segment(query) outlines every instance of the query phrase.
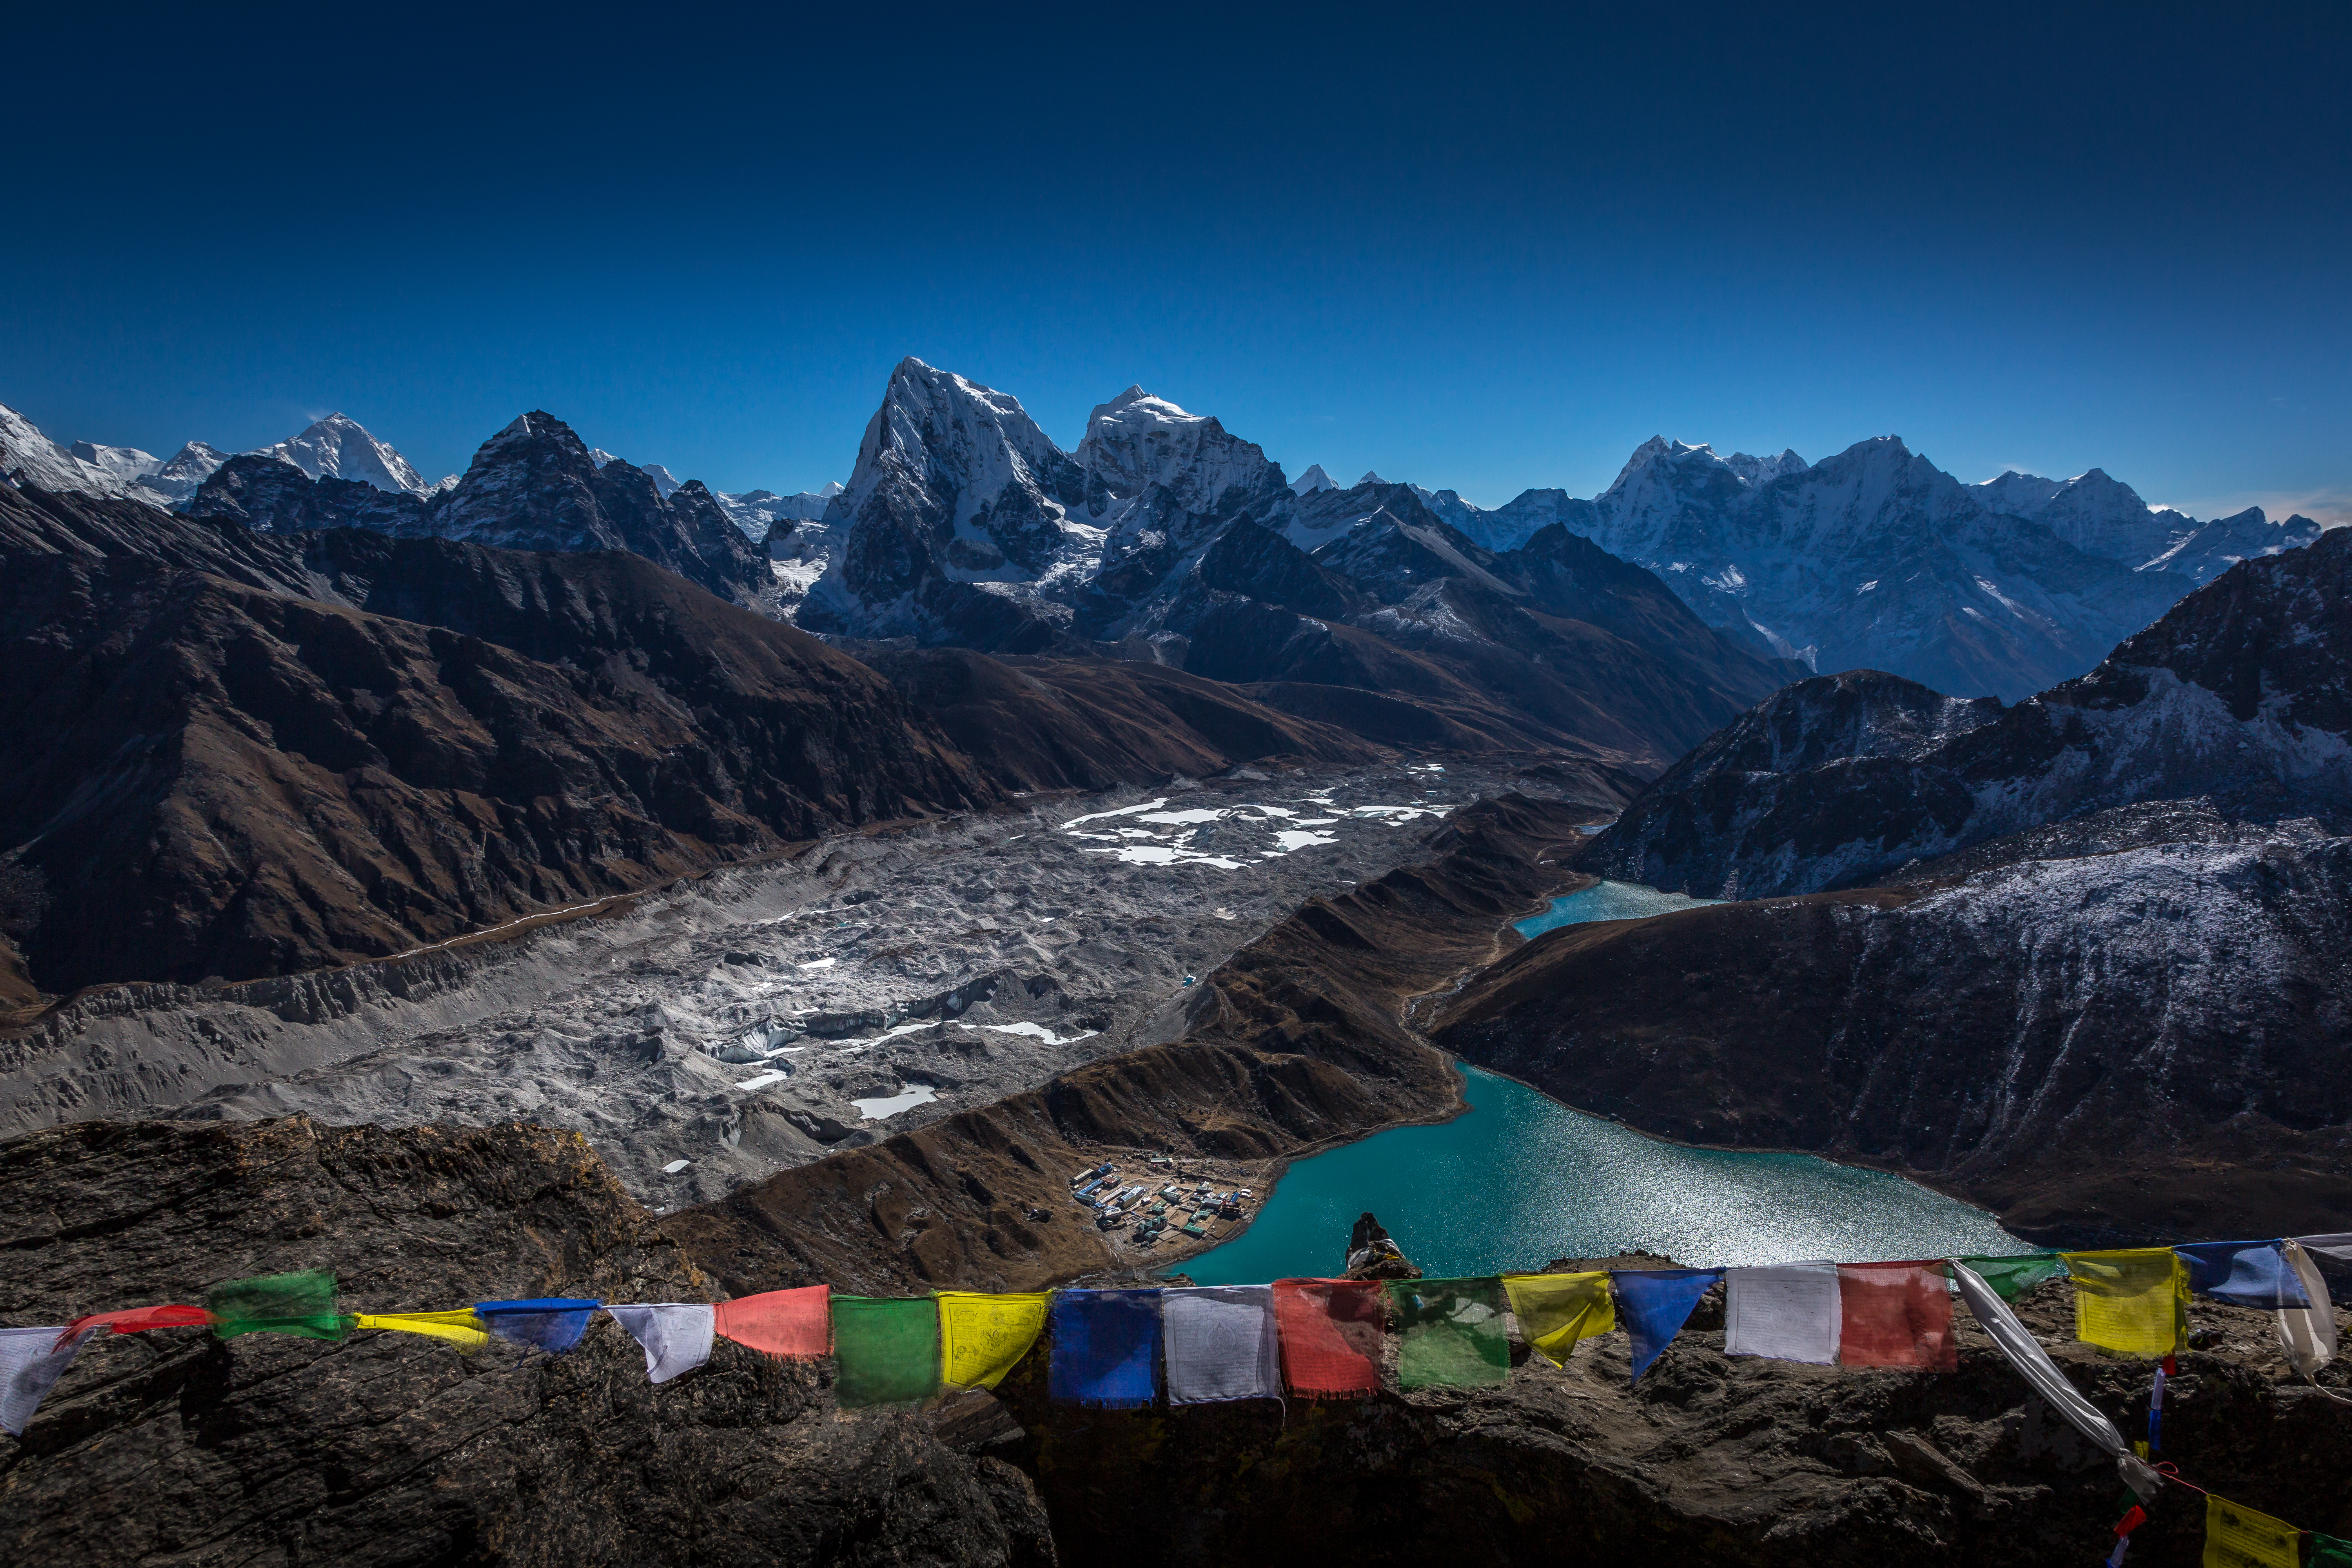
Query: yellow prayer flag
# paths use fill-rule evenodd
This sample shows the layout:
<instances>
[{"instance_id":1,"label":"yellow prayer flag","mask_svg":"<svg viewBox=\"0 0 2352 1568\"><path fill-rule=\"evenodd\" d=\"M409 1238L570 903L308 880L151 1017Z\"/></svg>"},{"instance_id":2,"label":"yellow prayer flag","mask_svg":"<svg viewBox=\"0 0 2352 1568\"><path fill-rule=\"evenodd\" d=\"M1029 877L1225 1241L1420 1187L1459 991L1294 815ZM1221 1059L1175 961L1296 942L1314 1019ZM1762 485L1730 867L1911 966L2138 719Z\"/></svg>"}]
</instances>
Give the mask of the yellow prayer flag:
<instances>
[{"instance_id":1,"label":"yellow prayer flag","mask_svg":"<svg viewBox=\"0 0 2352 1568\"><path fill-rule=\"evenodd\" d=\"M2063 1253L2074 1289L2078 1341L2125 1353L2156 1357L2177 1353L2187 1345L2188 1269L2178 1255L2166 1247Z\"/></svg>"},{"instance_id":2,"label":"yellow prayer flag","mask_svg":"<svg viewBox=\"0 0 2352 1568\"><path fill-rule=\"evenodd\" d=\"M1522 1337L1529 1346L1557 1365L1564 1366L1579 1339L1613 1331L1616 1326L1607 1272L1581 1272L1566 1274L1503 1276L1503 1282Z\"/></svg>"},{"instance_id":3,"label":"yellow prayer flag","mask_svg":"<svg viewBox=\"0 0 2352 1568\"><path fill-rule=\"evenodd\" d=\"M2300 1531L2281 1521L2208 1493L2203 1568L2300 1568Z\"/></svg>"},{"instance_id":4,"label":"yellow prayer flag","mask_svg":"<svg viewBox=\"0 0 2352 1568\"><path fill-rule=\"evenodd\" d=\"M1051 1293L993 1294L967 1292L937 1292L941 1340L942 1384L949 1386L992 1388L1028 1352L1045 1325Z\"/></svg>"},{"instance_id":5,"label":"yellow prayer flag","mask_svg":"<svg viewBox=\"0 0 2352 1568\"><path fill-rule=\"evenodd\" d=\"M460 1310L425 1313L357 1314L355 1328L412 1333L444 1339L470 1351L480 1349L488 1342L488 1334L478 1315L471 1309Z\"/></svg>"}]
</instances>

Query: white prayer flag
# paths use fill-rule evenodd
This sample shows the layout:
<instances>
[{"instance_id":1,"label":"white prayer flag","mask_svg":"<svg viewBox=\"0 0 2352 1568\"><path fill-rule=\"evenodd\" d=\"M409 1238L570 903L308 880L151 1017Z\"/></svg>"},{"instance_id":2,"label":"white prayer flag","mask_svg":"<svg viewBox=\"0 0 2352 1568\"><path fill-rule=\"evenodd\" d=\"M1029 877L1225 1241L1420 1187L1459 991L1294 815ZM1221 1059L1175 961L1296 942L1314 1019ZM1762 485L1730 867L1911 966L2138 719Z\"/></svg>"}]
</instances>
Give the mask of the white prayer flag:
<instances>
[{"instance_id":1,"label":"white prayer flag","mask_svg":"<svg viewBox=\"0 0 2352 1568\"><path fill-rule=\"evenodd\" d=\"M1162 1292L1161 1305L1168 1394L1171 1405L1282 1396L1279 1344L1270 1285L1172 1288Z\"/></svg>"},{"instance_id":2,"label":"white prayer flag","mask_svg":"<svg viewBox=\"0 0 2352 1568\"><path fill-rule=\"evenodd\" d=\"M0 1329L0 1429L20 1436L32 1419L39 1405L89 1339L100 1331L93 1327L59 1343L68 1331L67 1324L44 1327Z\"/></svg>"},{"instance_id":3,"label":"white prayer flag","mask_svg":"<svg viewBox=\"0 0 2352 1568\"><path fill-rule=\"evenodd\" d=\"M604 1309L635 1337L644 1351L650 1382L658 1384L707 1363L713 1345L715 1315L710 1304L674 1303L637 1305L605 1305Z\"/></svg>"},{"instance_id":4,"label":"white prayer flag","mask_svg":"<svg viewBox=\"0 0 2352 1568\"><path fill-rule=\"evenodd\" d=\"M1842 1314L1840 1277L1834 1261L1808 1262L1727 1270L1726 1353L1833 1365L1838 1356Z\"/></svg>"},{"instance_id":5,"label":"white prayer flag","mask_svg":"<svg viewBox=\"0 0 2352 1568\"><path fill-rule=\"evenodd\" d=\"M2277 1329L2286 1357L2298 1373L2309 1378L2336 1355L2337 1339L2333 1309L2324 1280L2301 1242L2290 1240L2280 1243L2283 1258L2302 1284L2310 1307L2303 1309L2286 1309L2276 1310Z\"/></svg>"},{"instance_id":6,"label":"white prayer flag","mask_svg":"<svg viewBox=\"0 0 2352 1568\"><path fill-rule=\"evenodd\" d=\"M1964 1264L1953 1261L1954 1279L1978 1322L2017 1369L2068 1422L2115 1458L2123 1480L2145 1500L2155 1498L2164 1479L2148 1463L2132 1453L2114 1424L2065 1378L2042 1346L1985 1280Z\"/></svg>"},{"instance_id":7,"label":"white prayer flag","mask_svg":"<svg viewBox=\"0 0 2352 1568\"><path fill-rule=\"evenodd\" d=\"M2300 1237L2293 1239L2306 1252L2324 1254L2344 1263L2352 1264L2352 1232Z\"/></svg>"}]
</instances>

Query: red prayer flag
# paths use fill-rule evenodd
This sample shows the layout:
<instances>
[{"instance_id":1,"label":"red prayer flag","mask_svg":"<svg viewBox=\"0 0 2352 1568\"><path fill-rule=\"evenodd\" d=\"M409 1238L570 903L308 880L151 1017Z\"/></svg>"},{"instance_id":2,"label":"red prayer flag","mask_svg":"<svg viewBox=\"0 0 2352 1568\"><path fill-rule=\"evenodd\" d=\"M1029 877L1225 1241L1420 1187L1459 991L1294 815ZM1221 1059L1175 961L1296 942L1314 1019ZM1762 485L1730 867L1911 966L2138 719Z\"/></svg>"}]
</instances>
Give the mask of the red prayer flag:
<instances>
[{"instance_id":1,"label":"red prayer flag","mask_svg":"<svg viewBox=\"0 0 2352 1568\"><path fill-rule=\"evenodd\" d=\"M181 1327L209 1328L214 1319L204 1307L184 1304L168 1304L82 1316L72 1321L66 1331L68 1336L93 1330L109 1330L115 1333L131 1333L157 1329Z\"/></svg>"},{"instance_id":2,"label":"red prayer flag","mask_svg":"<svg viewBox=\"0 0 2352 1568\"><path fill-rule=\"evenodd\" d=\"M769 1292L716 1303L712 1326L718 1334L776 1358L820 1357L832 1352L828 1285L815 1286Z\"/></svg>"},{"instance_id":3,"label":"red prayer flag","mask_svg":"<svg viewBox=\"0 0 2352 1568\"><path fill-rule=\"evenodd\" d=\"M1841 1310L1840 1363L1845 1365L1957 1371L1957 1351L1950 1294L1946 1283L1946 1266L1940 1262L1839 1264Z\"/></svg>"},{"instance_id":4,"label":"red prayer flag","mask_svg":"<svg viewBox=\"0 0 2352 1568\"><path fill-rule=\"evenodd\" d=\"M1292 1279L1275 1282L1273 1290L1285 1382L1292 1394L1310 1399L1363 1397L1378 1390L1385 1314L1384 1282L1339 1279Z\"/></svg>"}]
</instances>

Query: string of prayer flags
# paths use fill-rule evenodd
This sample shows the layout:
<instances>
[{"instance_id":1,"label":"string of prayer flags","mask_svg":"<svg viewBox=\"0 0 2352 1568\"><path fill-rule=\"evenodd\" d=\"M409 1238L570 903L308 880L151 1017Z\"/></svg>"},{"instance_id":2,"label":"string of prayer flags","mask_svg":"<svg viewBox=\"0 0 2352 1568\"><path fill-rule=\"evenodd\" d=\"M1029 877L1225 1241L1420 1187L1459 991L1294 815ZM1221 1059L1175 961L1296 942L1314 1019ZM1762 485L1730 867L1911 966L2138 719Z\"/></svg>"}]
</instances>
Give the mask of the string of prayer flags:
<instances>
[{"instance_id":1,"label":"string of prayer flags","mask_svg":"<svg viewBox=\"0 0 2352 1568\"><path fill-rule=\"evenodd\" d=\"M2300 1243L2286 1240L2280 1245L2283 1258L2294 1273L2311 1305L2305 1309L2280 1309L2274 1315L2284 1353L2297 1373L2309 1379L2336 1356L2338 1342L2332 1304L2325 1282Z\"/></svg>"},{"instance_id":2,"label":"string of prayer flags","mask_svg":"<svg viewBox=\"0 0 2352 1568\"><path fill-rule=\"evenodd\" d=\"M635 1339L645 1354L649 1381L656 1385L708 1363L714 1340L714 1310L708 1303L662 1303L658 1304L607 1305L603 1309Z\"/></svg>"},{"instance_id":3,"label":"string of prayer flags","mask_svg":"<svg viewBox=\"0 0 2352 1568\"><path fill-rule=\"evenodd\" d=\"M933 1395L940 1383L940 1308L934 1298L879 1299L835 1294L831 1299L833 1336L838 1365L837 1403L843 1408L919 1402Z\"/></svg>"},{"instance_id":4,"label":"string of prayer flags","mask_svg":"<svg viewBox=\"0 0 2352 1568\"><path fill-rule=\"evenodd\" d=\"M1282 1396L1279 1340L1273 1289L1269 1284L1168 1289L1161 1293L1161 1308L1169 1399L1174 1405Z\"/></svg>"},{"instance_id":5,"label":"string of prayer flags","mask_svg":"<svg viewBox=\"0 0 2352 1568\"><path fill-rule=\"evenodd\" d=\"M2203 1568L2301 1568L2300 1531L2277 1519L2207 1493Z\"/></svg>"},{"instance_id":6,"label":"string of prayer flags","mask_svg":"<svg viewBox=\"0 0 2352 1568\"><path fill-rule=\"evenodd\" d=\"M471 1309L448 1311L420 1313L356 1314L352 1325L358 1329L407 1333L445 1340L469 1352L483 1348L489 1339L484 1321Z\"/></svg>"},{"instance_id":7,"label":"string of prayer flags","mask_svg":"<svg viewBox=\"0 0 2352 1568\"><path fill-rule=\"evenodd\" d=\"M206 1298L214 1332L224 1341L254 1332L280 1332L335 1342L343 1340L353 1322L339 1311L335 1275L329 1271L303 1271L230 1281L213 1287Z\"/></svg>"},{"instance_id":8,"label":"string of prayer flags","mask_svg":"<svg viewBox=\"0 0 2352 1568\"><path fill-rule=\"evenodd\" d=\"M1638 1381L1682 1329L1699 1300L1726 1274L1720 1269L1617 1270L1611 1275L1619 1316L1632 1342L1632 1381Z\"/></svg>"},{"instance_id":9,"label":"string of prayer flags","mask_svg":"<svg viewBox=\"0 0 2352 1568\"><path fill-rule=\"evenodd\" d=\"M1279 1333L1284 1383L1292 1394L1309 1399L1364 1397L1378 1390L1382 1347L1385 1293L1381 1280L1288 1279L1276 1282L1272 1288Z\"/></svg>"},{"instance_id":10,"label":"string of prayer flags","mask_svg":"<svg viewBox=\"0 0 2352 1568\"><path fill-rule=\"evenodd\" d=\"M2182 1245L2170 1248L2187 1264L2189 1290L2250 1308L2273 1310L2289 1308L2305 1308L2311 1304L2298 1278L2286 1263L2277 1240L2236 1242L2215 1242Z\"/></svg>"},{"instance_id":11,"label":"string of prayer flags","mask_svg":"<svg viewBox=\"0 0 2352 1568\"><path fill-rule=\"evenodd\" d=\"M1103 1409L1139 1409L1153 1406L1159 1393L1159 1367L1162 1321L1160 1289L1105 1290L1064 1290L1055 1293L1050 1311L1051 1337L1048 1368L1049 1394L1055 1402Z\"/></svg>"},{"instance_id":12,"label":"string of prayer flags","mask_svg":"<svg viewBox=\"0 0 2352 1568\"><path fill-rule=\"evenodd\" d=\"M943 1384L960 1388L993 1388L1031 1349L1045 1324L1050 1292L1019 1293L938 1292Z\"/></svg>"},{"instance_id":13,"label":"string of prayer flags","mask_svg":"<svg viewBox=\"0 0 2352 1568\"><path fill-rule=\"evenodd\" d=\"M1839 1268L1833 1261L1811 1261L1782 1265L1732 1268L1727 1271L1726 1355L1754 1356L1818 1364L1836 1363L1843 1315Z\"/></svg>"},{"instance_id":14,"label":"string of prayer flags","mask_svg":"<svg viewBox=\"0 0 2352 1568\"><path fill-rule=\"evenodd\" d=\"M69 1331L103 1330L117 1333L131 1333L167 1328L186 1327L209 1328L212 1317L205 1308L182 1303L174 1303L86 1315L75 1319L68 1326Z\"/></svg>"},{"instance_id":15,"label":"string of prayer flags","mask_svg":"<svg viewBox=\"0 0 2352 1568\"><path fill-rule=\"evenodd\" d=\"M2163 1478L2145 1460L2134 1455L2113 1423L2063 1376L2042 1347L1985 1279L1964 1263L1953 1265L1953 1278L1976 1321L2023 1377L2071 1425L2114 1458L2124 1481L2143 1500L2153 1499L2163 1487Z\"/></svg>"},{"instance_id":16,"label":"string of prayer flags","mask_svg":"<svg viewBox=\"0 0 2352 1568\"><path fill-rule=\"evenodd\" d=\"M575 1347L585 1331L590 1317L601 1305L594 1300L549 1298L479 1302L474 1309L490 1332L517 1345L562 1354Z\"/></svg>"},{"instance_id":17,"label":"string of prayer flags","mask_svg":"<svg viewBox=\"0 0 2352 1568\"><path fill-rule=\"evenodd\" d=\"M2168 1247L2063 1253L2075 1293L2076 1338L2084 1342L2128 1354L2158 1357L2174 1354L2187 1347L2188 1268L2179 1256Z\"/></svg>"},{"instance_id":18,"label":"string of prayer flags","mask_svg":"<svg viewBox=\"0 0 2352 1568\"><path fill-rule=\"evenodd\" d=\"M2005 1301L2012 1302L2030 1290L2065 1273L2064 1259L2054 1251L2014 1256L1972 1256L1961 1259Z\"/></svg>"},{"instance_id":19,"label":"string of prayer flags","mask_svg":"<svg viewBox=\"0 0 2352 1568\"><path fill-rule=\"evenodd\" d=\"M789 1359L820 1357L831 1352L833 1342L828 1285L818 1285L761 1293L718 1303L713 1309L714 1333L774 1358Z\"/></svg>"},{"instance_id":20,"label":"string of prayer flags","mask_svg":"<svg viewBox=\"0 0 2352 1568\"><path fill-rule=\"evenodd\" d=\"M37 1327L0 1329L0 1429L20 1437L40 1404L84 1345L98 1331L93 1329L77 1330L68 1324Z\"/></svg>"},{"instance_id":21,"label":"string of prayer flags","mask_svg":"<svg viewBox=\"0 0 2352 1568\"><path fill-rule=\"evenodd\" d=\"M1841 1364L1953 1372L1958 1367L1948 1267L1940 1262L1845 1264L1837 1266L1841 1314L1838 1356Z\"/></svg>"},{"instance_id":22,"label":"string of prayer flags","mask_svg":"<svg viewBox=\"0 0 2352 1568\"><path fill-rule=\"evenodd\" d=\"M1609 1275L1601 1270L1554 1275L1507 1275L1501 1279L1522 1337L1533 1351L1564 1368L1576 1343L1582 1339L1611 1331L1616 1326Z\"/></svg>"},{"instance_id":23,"label":"string of prayer flags","mask_svg":"<svg viewBox=\"0 0 2352 1568\"><path fill-rule=\"evenodd\" d=\"M1505 1324L1505 1293L1500 1278L1386 1281L1388 1305L1399 1332L1399 1384L1406 1390L1432 1387L1497 1387L1507 1382L1510 1356Z\"/></svg>"}]
</instances>

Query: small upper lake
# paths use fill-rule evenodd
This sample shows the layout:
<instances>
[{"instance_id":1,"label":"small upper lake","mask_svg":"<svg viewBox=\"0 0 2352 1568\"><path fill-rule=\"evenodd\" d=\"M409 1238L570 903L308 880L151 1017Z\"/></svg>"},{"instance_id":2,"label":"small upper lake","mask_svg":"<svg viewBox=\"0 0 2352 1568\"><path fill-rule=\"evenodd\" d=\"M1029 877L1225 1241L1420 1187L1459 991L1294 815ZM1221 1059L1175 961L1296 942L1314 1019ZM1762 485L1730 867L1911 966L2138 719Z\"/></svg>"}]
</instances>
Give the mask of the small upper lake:
<instances>
[{"instance_id":1,"label":"small upper lake","mask_svg":"<svg viewBox=\"0 0 2352 1568\"><path fill-rule=\"evenodd\" d=\"M1516 929L1525 937L1532 938L1542 932L1568 924L1643 918L1717 904L1727 900L1701 899L1625 882L1603 880L1591 888L1554 899L1547 910L1516 923Z\"/></svg>"},{"instance_id":2,"label":"small upper lake","mask_svg":"<svg viewBox=\"0 0 2352 1568\"><path fill-rule=\"evenodd\" d=\"M1521 1083L1462 1064L1472 1110L1445 1124L1396 1129L1293 1163L1259 1216L1236 1240L1176 1266L1203 1285L1339 1274L1350 1226L1360 1212L1373 1211L1409 1257L1431 1277L1474 1277L1540 1267L1558 1257L1600 1257L1640 1247L1691 1265L1736 1266L1804 1259L1885 1260L2032 1251L1985 1213L1900 1178L1804 1155L1708 1150L1667 1143L1570 1109ZM1555 901L1551 910L1518 924L1526 935L1581 921L1635 918L1713 902L1607 881Z\"/></svg>"}]
</instances>

